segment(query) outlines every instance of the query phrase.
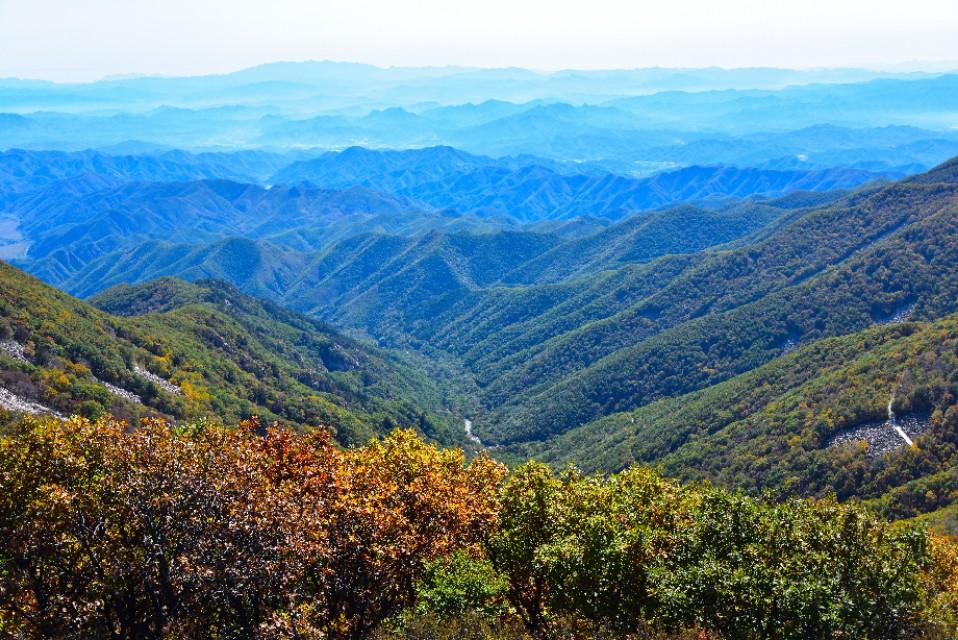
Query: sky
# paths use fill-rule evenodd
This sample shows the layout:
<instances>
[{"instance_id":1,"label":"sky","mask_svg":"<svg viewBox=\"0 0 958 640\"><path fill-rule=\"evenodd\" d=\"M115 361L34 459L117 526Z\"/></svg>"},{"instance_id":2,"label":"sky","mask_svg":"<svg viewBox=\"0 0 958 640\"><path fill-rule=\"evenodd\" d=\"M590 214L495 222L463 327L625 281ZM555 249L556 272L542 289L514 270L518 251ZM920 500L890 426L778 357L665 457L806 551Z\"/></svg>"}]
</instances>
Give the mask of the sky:
<instances>
[{"instance_id":1,"label":"sky","mask_svg":"<svg viewBox=\"0 0 958 640\"><path fill-rule=\"evenodd\" d=\"M292 0L0 0L0 76L82 81L123 74L197 75L224 72L277 60L339 60L390 66L517 66L545 70L649 67L770 66L799 68L855 66L881 69L901 65L932 70L958 61L958 0Z\"/></svg>"}]
</instances>

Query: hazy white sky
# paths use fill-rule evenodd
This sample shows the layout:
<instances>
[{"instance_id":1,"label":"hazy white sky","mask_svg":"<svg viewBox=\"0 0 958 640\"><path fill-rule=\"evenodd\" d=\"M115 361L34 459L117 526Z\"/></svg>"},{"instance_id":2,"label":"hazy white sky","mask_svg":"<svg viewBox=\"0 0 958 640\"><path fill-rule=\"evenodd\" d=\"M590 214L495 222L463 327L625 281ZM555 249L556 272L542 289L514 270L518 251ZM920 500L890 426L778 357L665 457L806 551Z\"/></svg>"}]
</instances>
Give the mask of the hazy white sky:
<instances>
[{"instance_id":1,"label":"hazy white sky","mask_svg":"<svg viewBox=\"0 0 958 640\"><path fill-rule=\"evenodd\" d=\"M77 81L124 73L197 74L227 71L270 61L320 59L366 62L383 66L418 65L521 66L543 69L666 66L883 66L916 61L958 61L958 0L291 0L0 0L0 75Z\"/></svg>"}]
</instances>

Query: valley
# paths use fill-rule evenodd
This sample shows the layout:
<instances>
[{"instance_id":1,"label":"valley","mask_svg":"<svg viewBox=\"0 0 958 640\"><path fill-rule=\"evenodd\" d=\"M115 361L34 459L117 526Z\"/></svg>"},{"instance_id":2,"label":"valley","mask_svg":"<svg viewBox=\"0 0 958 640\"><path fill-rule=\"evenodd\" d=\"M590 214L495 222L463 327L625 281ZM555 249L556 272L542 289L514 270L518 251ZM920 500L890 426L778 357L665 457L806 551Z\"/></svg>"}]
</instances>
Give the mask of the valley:
<instances>
[{"instance_id":1,"label":"valley","mask_svg":"<svg viewBox=\"0 0 958 640\"><path fill-rule=\"evenodd\" d=\"M849 638L945 640L958 624L958 74L850 69L723 68L541 71L301 62L195 77L149 76L71 83L0 79L0 634L24 640L81 638L323 640L781 640Z\"/></svg>"},{"instance_id":2,"label":"valley","mask_svg":"<svg viewBox=\"0 0 958 640\"><path fill-rule=\"evenodd\" d=\"M414 198L372 190L356 178L355 153L322 156L325 168L346 172L338 192L310 186L265 188L221 181L141 184L90 192L70 201L49 197L49 184L17 198L36 212L22 223L37 243L20 265L115 314L171 313L200 294L182 281L217 279L386 348L423 376L456 374L454 380L438 379L409 398L422 406L424 392L435 415L426 433L511 460L529 456L608 473L635 462L662 464L683 478L707 478L739 488L775 488L804 495L820 495L843 485L819 466L847 464L848 449L825 446L840 432L861 433L845 439L872 441L873 404L843 405L843 418L810 438L818 481L744 478L729 464L720 473L703 459L703 446L734 447L720 455L742 456L760 440L728 443L716 433L692 445L681 434L703 419L662 427L670 436L667 446L648 439L637 450L609 443L604 434L613 423L632 439L644 439L645 411L671 401L685 408L740 379L796 359L831 337L931 322L958 311L953 283L957 281L958 165L952 161L913 177L821 192L799 190L777 197L757 195L705 205L682 204L566 231L500 216L442 213ZM373 175L404 175L404 184L415 184L417 171L444 171L418 152L363 155L362 171L377 157ZM924 481L907 475L889 484L860 477L838 493L879 500L894 488ZM946 411L948 399L938 390L913 401L917 412ZM885 443L859 463L878 458L883 466L911 454ZM789 376L777 393L798 392L815 378ZM293 416L299 425L317 419L257 404L262 415ZM380 218L408 226L386 230L367 213L380 206ZM207 339L229 355L232 343L214 331ZM922 420L923 440L945 437ZM777 449L776 427L765 426L767 446ZM184 216L190 216L189 237L176 238ZM725 409L707 404L709 414L725 415ZM438 148L439 158L464 159ZM796 469L809 463L799 455Z\"/></svg>"}]
</instances>

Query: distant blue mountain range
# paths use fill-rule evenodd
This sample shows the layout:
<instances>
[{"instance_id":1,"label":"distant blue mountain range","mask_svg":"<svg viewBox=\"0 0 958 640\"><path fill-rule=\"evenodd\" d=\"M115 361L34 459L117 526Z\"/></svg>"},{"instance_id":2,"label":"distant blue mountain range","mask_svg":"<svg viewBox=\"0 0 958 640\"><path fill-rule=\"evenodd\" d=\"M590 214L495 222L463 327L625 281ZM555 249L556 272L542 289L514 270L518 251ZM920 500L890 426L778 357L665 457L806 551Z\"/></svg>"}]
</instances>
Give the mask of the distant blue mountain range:
<instances>
[{"instance_id":1,"label":"distant blue mountain range","mask_svg":"<svg viewBox=\"0 0 958 640\"><path fill-rule=\"evenodd\" d=\"M315 62L274 64L216 76L176 78L142 77L76 84L0 79L0 148L71 149L105 148L110 154L145 154L176 148L194 151L231 151L254 148L266 151L341 150L355 145L370 148L415 148L448 145L471 153L497 157L530 155L560 163L581 165L579 173L608 172L639 177L682 166L715 165L787 170L839 167L909 173L923 171L958 153L958 75L888 74L852 69L805 71L774 69L645 69L610 71L564 71L547 74L518 69L408 68L384 69L362 65Z\"/></svg>"}]
</instances>

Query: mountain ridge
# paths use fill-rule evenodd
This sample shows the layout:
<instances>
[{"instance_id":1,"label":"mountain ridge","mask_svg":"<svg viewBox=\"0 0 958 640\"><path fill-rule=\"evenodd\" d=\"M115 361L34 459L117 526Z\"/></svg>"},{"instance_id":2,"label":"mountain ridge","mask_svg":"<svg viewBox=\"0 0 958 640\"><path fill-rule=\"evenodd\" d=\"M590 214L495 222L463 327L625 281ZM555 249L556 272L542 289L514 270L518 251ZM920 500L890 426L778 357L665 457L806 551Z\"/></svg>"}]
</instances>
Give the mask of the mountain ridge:
<instances>
[{"instance_id":1,"label":"mountain ridge","mask_svg":"<svg viewBox=\"0 0 958 640\"><path fill-rule=\"evenodd\" d=\"M432 437L451 443L462 439L456 419L450 418L444 396L447 392L436 387L414 360L373 348L341 335L329 326L243 294L233 286L211 281L197 284L171 278L103 293L96 302L123 316L112 315L51 288L0 261L0 329L5 347L0 350L0 389L64 416L73 413L95 416L107 411L131 419L155 415L187 420L229 421L256 415L300 428L324 426L334 428L343 443L358 443L401 424L417 427Z\"/></svg>"}]
</instances>

